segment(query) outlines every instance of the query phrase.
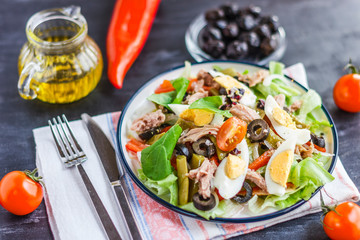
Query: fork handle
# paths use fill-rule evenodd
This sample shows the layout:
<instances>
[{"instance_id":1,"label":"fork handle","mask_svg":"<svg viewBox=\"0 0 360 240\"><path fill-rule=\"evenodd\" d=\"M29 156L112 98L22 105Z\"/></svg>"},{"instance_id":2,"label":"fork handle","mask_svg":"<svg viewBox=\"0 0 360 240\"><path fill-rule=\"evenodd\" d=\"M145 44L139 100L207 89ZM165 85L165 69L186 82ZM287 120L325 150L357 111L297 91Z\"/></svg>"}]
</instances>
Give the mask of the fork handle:
<instances>
[{"instance_id":1,"label":"fork handle","mask_svg":"<svg viewBox=\"0 0 360 240\"><path fill-rule=\"evenodd\" d=\"M76 166L86 187L96 211L99 217L105 231L109 239L110 240L121 240L121 238L117 230L101 200L96 191L82 165L81 164L77 164Z\"/></svg>"}]
</instances>

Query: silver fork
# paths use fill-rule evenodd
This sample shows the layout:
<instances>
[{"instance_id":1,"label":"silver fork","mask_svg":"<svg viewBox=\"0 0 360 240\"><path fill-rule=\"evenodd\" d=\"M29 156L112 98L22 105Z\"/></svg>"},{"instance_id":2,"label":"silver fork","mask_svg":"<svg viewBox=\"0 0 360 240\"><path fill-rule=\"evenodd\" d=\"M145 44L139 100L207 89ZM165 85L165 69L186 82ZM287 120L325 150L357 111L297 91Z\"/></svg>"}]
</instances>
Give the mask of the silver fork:
<instances>
[{"instance_id":1,"label":"silver fork","mask_svg":"<svg viewBox=\"0 0 360 240\"><path fill-rule=\"evenodd\" d=\"M86 161L87 157L74 136L74 135L64 114L63 114L61 119L59 115L51 121L49 120L48 122L57 147L57 149L61 159L64 163L67 168L75 166L78 170L89 194L96 211L99 217L103 227L107 235L110 240L117 240L121 238L110 217L102 202L83 167L82 163Z\"/></svg>"}]
</instances>

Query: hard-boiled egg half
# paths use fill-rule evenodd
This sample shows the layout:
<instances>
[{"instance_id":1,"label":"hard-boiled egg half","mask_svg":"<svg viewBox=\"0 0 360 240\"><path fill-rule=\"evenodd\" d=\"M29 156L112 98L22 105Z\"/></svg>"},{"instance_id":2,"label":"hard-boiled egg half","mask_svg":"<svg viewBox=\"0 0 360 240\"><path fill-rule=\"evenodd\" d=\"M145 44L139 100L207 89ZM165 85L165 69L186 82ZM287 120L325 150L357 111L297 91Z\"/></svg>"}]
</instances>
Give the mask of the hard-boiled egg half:
<instances>
[{"instance_id":1,"label":"hard-boiled egg half","mask_svg":"<svg viewBox=\"0 0 360 240\"><path fill-rule=\"evenodd\" d=\"M310 140L310 131L307 129L296 129L296 125L289 114L281 108L273 97L270 95L266 98L265 105L265 114L269 119L276 132L285 140L293 137L296 139L296 143L302 145Z\"/></svg>"},{"instance_id":2,"label":"hard-boiled egg half","mask_svg":"<svg viewBox=\"0 0 360 240\"><path fill-rule=\"evenodd\" d=\"M222 160L216 171L214 181L214 185L218 190L219 194L225 199L229 199L235 196L241 189L243 185L247 171L249 162L249 153L247 144L245 138L237 145L237 149L242 152L238 156L230 154Z\"/></svg>"},{"instance_id":3,"label":"hard-boiled egg half","mask_svg":"<svg viewBox=\"0 0 360 240\"><path fill-rule=\"evenodd\" d=\"M254 93L245 85L240 82L234 78L230 76L226 75L220 75L215 77L214 76L214 80L227 90L227 91L234 87L238 89L244 89L244 94L241 98L239 102L244 105L254 108L256 104L256 97Z\"/></svg>"},{"instance_id":4,"label":"hard-boiled egg half","mask_svg":"<svg viewBox=\"0 0 360 240\"><path fill-rule=\"evenodd\" d=\"M280 196L284 195L286 187L287 180L290 172L292 163L294 158L294 150L296 143L296 138L290 138L282 143L279 147L274 153L270 159L267 165L265 175L265 179L268 193Z\"/></svg>"}]
</instances>

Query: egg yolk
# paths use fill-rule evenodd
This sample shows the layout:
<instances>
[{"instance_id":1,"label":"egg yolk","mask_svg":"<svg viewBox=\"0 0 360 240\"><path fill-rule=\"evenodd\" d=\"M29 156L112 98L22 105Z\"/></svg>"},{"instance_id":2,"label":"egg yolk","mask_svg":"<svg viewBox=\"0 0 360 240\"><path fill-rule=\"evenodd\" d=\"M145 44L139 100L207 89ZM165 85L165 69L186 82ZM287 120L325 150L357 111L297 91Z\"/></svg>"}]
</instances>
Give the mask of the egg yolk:
<instances>
[{"instance_id":1,"label":"egg yolk","mask_svg":"<svg viewBox=\"0 0 360 240\"><path fill-rule=\"evenodd\" d=\"M281 186L286 187L287 180L289 175L293 159L294 154L291 150L287 150L278 154L272 161L269 170L270 176L272 180L276 183L280 184Z\"/></svg>"},{"instance_id":2,"label":"egg yolk","mask_svg":"<svg viewBox=\"0 0 360 240\"><path fill-rule=\"evenodd\" d=\"M227 176L229 178L233 180L244 174L246 165L245 161L239 157L231 154L229 154L227 160L225 167L225 173Z\"/></svg>"},{"instance_id":3,"label":"egg yolk","mask_svg":"<svg viewBox=\"0 0 360 240\"><path fill-rule=\"evenodd\" d=\"M280 108L276 107L277 108L274 108L272 112L274 120L280 124L280 125L285 126L292 129L296 129L295 123L293 121L291 117L287 112Z\"/></svg>"}]
</instances>

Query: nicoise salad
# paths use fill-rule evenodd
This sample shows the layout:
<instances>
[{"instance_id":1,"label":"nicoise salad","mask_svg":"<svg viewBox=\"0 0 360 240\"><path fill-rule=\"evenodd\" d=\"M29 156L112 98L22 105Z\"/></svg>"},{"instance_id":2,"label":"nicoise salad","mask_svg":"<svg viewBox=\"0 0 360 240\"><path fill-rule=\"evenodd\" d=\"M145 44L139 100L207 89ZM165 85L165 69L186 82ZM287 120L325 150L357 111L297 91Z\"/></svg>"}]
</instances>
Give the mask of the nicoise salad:
<instances>
[{"instance_id":1,"label":"nicoise salad","mask_svg":"<svg viewBox=\"0 0 360 240\"><path fill-rule=\"evenodd\" d=\"M126 149L133 160L138 162L138 178L158 196L174 205L208 219L218 217L235 217L246 208L248 213L256 215L263 213L269 208L278 209L286 208L303 199L307 200L317 188L333 180L332 175L327 171L331 163L333 154L327 152L326 134L331 127L329 122L318 117L321 106L321 98L314 90L302 91L290 84L283 74L284 64L276 62L271 62L268 70L263 69L250 73L246 71L239 72L233 68L222 68L215 66L209 71L201 70L191 76L191 64L186 61L184 73L176 79L165 79L147 99L154 104L154 108L136 117L129 125Z\"/></svg>"}]
</instances>

